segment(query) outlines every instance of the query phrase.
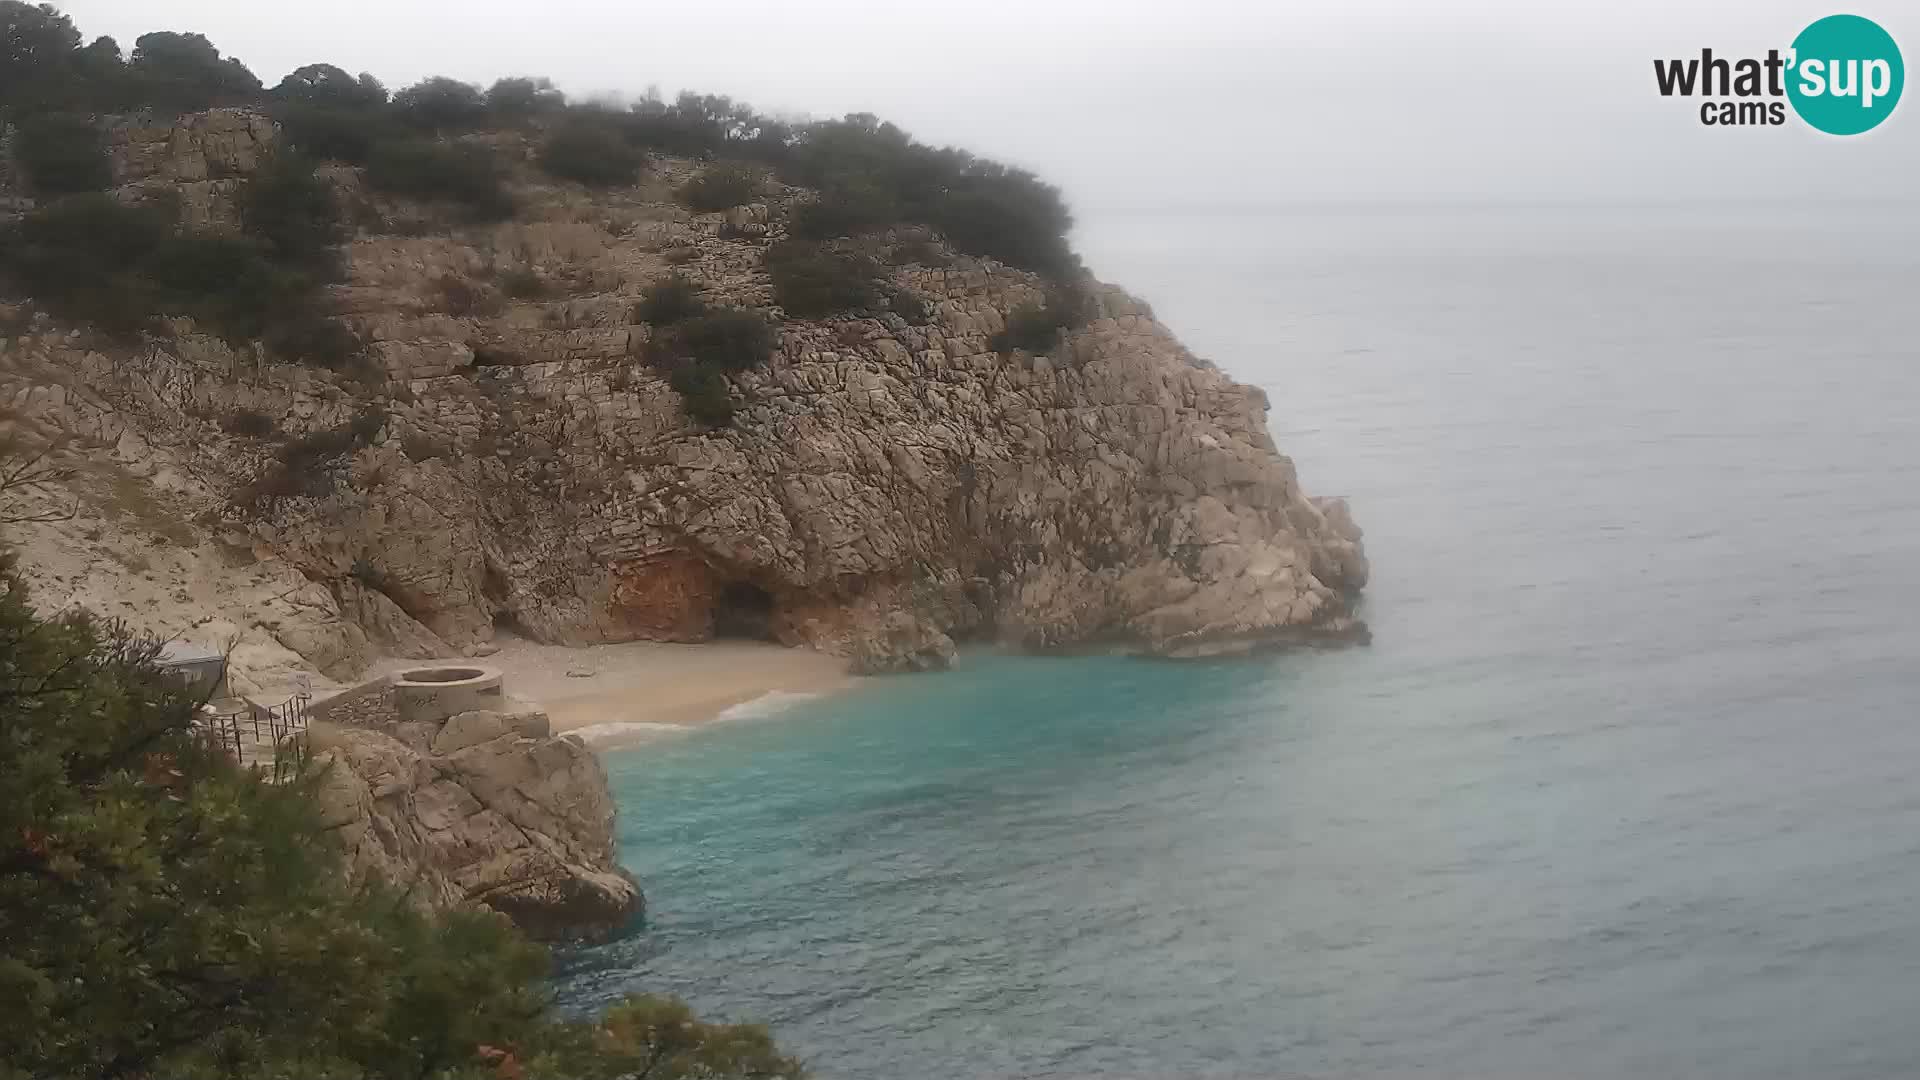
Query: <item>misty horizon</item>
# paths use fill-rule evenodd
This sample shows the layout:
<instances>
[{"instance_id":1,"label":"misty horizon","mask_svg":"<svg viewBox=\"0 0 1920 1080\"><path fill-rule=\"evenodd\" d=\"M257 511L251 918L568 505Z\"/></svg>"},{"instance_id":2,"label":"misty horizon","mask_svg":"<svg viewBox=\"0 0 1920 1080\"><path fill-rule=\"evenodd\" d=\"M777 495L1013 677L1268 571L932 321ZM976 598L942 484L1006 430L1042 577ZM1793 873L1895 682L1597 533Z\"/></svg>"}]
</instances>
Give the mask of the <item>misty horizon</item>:
<instances>
[{"instance_id":1,"label":"misty horizon","mask_svg":"<svg viewBox=\"0 0 1920 1080\"><path fill-rule=\"evenodd\" d=\"M1186 5L985 2L954 10L906 12L863 0L791 7L756 1L717 17L705 9L618 10L591 0L558 0L526 19L525 8L490 2L450 9L441 3L352 0L326 8L276 11L271 21L229 0L85 0L59 5L89 38L108 34L127 50L142 32L199 31L271 86L296 67L319 61L374 75L395 90L435 74L484 85L504 76L548 76L574 100L636 99L650 89L725 94L771 114L825 118L871 111L930 143L955 145L1038 172L1083 213L1229 205L1740 202L1908 200L1920 152L1911 106L1868 135L1836 140L1799 126L1721 130L1701 126L1688 102L1659 97L1652 61L1700 51L1762 55L1832 8L1768 0L1737 12L1673 11L1645 1L1541 10L1508 0L1442 14L1404 0L1292 5L1249 13L1212 0ZM1905 43L1920 39L1920 22L1882 2L1857 8Z\"/></svg>"}]
</instances>

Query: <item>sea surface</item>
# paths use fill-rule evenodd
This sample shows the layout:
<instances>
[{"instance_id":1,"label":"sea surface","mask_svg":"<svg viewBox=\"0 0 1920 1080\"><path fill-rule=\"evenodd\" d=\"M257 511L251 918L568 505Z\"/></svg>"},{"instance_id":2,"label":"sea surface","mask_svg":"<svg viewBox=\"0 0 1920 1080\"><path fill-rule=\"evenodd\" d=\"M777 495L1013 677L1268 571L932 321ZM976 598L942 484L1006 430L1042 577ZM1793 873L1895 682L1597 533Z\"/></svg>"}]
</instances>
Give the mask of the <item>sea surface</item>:
<instances>
[{"instance_id":1,"label":"sea surface","mask_svg":"<svg viewBox=\"0 0 1920 1080\"><path fill-rule=\"evenodd\" d=\"M716 1018L765 1021L824 1078L1136 1076L1834 1078L1920 1076L1920 207L1700 206L1661 207L1254 207L1087 215L1078 243L1097 271L1145 296L1197 351L1271 394L1273 430L1312 493L1350 496L1375 568L1365 603L1372 647L1206 663L972 654L952 673L885 680L608 757L621 808L620 849L653 904L643 933L566 958L563 999L584 1008L633 989L677 993Z\"/></svg>"}]
</instances>

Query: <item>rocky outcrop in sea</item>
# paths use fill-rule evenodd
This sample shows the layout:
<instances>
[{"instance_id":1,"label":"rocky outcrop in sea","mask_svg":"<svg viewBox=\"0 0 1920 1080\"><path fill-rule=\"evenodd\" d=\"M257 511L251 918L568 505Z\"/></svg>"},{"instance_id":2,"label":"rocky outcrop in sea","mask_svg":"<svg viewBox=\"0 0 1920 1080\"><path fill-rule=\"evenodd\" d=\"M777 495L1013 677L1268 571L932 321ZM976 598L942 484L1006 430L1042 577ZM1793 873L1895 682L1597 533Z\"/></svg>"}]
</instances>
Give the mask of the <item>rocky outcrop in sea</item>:
<instances>
[{"instance_id":1,"label":"rocky outcrop in sea","mask_svg":"<svg viewBox=\"0 0 1920 1080\"><path fill-rule=\"evenodd\" d=\"M397 709L390 685L376 681L325 704L305 738L320 783L315 795L323 824L344 852L350 878L392 886L427 908L478 906L500 912L534 937L550 940L600 939L616 933L635 919L645 906L639 887L615 860L614 835L616 811L599 758L577 738L552 735L546 715L505 698L500 709Z\"/></svg>"}]
</instances>

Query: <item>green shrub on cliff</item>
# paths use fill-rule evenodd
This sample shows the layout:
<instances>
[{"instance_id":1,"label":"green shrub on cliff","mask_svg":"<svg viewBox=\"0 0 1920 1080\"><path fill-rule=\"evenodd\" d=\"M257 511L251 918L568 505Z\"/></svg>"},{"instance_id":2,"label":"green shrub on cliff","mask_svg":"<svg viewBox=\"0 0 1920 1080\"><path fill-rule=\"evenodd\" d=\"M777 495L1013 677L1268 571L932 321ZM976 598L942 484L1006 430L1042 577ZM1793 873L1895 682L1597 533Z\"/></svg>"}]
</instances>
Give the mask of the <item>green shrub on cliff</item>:
<instances>
[{"instance_id":1,"label":"green shrub on cliff","mask_svg":"<svg viewBox=\"0 0 1920 1080\"><path fill-rule=\"evenodd\" d=\"M377 190L422 201L438 202L455 206L477 221L493 221L512 217L514 206L493 156L483 148L467 145L445 145L424 141L403 141L384 144L374 149L366 169L366 181Z\"/></svg>"},{"instance_id":2,"label":"green shrub on cliff","mask_svg":"<svg viewBox=\"0 0 1920 1080\"><path fill-rule=\"evenodd\" d=\"M800 1078L803 1071L757 1027L704 1024L671 999L630 998L594 1021L563 1020L548 1011L546 956L496 917L477 913L425 914L385 890L348 888L312 798L318 773L294 771L278 784L239 768L194 730L195 702L151 665L158 646L77 614L44 621L31 611L23 583L0 555L0 939L8 943L0 956L0 1077L169 1078L309 1077L339 1080L449 1080L485 1076L552 1080Z\"/></svg>"},{"instance_id":3,"label":"green shrub on cliff","mask_svg":"<svg viewBox=\"0 0 1920 1080\"><path fill-rule=\"evenodd\" d=\"M669 377L670 386L681 396L683 408L688 417L701 424L712 427L724 427L730 423L734 412L729 383L723 373L713 365L696 361L686 361L673 369Z\"/></svg>"},{"instance_id":4,"label":"green shrub on cliff","mask_svg":"<svg viewBox=\"0 0 1920 1080\"><path fill-rule=\"evenodd\" d=\"M354 330L338 319L325 316L316 310L298 313L273 322L262 335L261 344L274 359L285 362L305 363L341 372L351 371L365 360L366 343Z\"/></svg>"},{"instance_id":5,"label":"green shrub on cliff","mask_svg":"<svg viewBox=\"0 0 1920 1080\"><path fill-rule=\"evenodd\" d=\"M540 149L538 161L543 170L556 177L577 182L590 187L609 188L630 186L636 182L645 160L645 154L627 144L617 133L600 124L574 123L566 126L549 136Z\"/></svg>"},{"instance_id":6,"label":"green shrub on cliff","mask_svg":"<svg viewBox=\"0 0 1920 1080\"><path fill-rule=\"evenodd\" d=\"M282 137L290 147L313 158L362 165L368 163L379 146L404 139L407 133L389 113L377 107L355 108L297 100L272 103L271 116L280 124Z\"/></svg>"},{"instance_id":7,"label":"green shrub on cliff","mask_svg":"<svg viewBox=\"0 0 1920 1080\"><path fill-rule=\"evenodd\" d=\"M1003 329L991 337L989 345L996 352L1005 353L1017 350L1039 353L1049 352L1059 341L1062 331L1060 324L1041 304L1025 304L1009 312Z\"/></svg>"},{"instance_id":8,"label":"green shrub on cliff","mask_svg":"<svg viewBox=\"0 0 1920 1080\"><path fill-rule=\"evenodd\" d=\"M356 78L343 69L330 64L318 63L305 65L289 73L270 93L276 101L340 109L366 114L385 106L390 99L386 88L370 74L363 73Z\"/></svg>"},{"instance_id":9,"label":"green shrub on cliff","mask_svg":"<svg viewBox=\"0 0 1920 1080\"><path fill-rule=\"evenodd\" d=\"M677 327L674 335L681 349L698 361L728 372L744 371L762 365L770 359L778 336L768 319L758 312L735 308L725 308L688 320Z\"/></svg>"},{"instance_id":10,"label":"green shrub on cliff","mask_svg":"<svg viewBox=\"0 0 1920 1080\"><path fill-rule=\"evenodd\" d=\"M884 285L884 276L830 245L839 238L896 230L941 256L927 238L937 231L953 250L999 260L1067 284L1084 274L1065 239L1073 221L1058 190L1025 172L954 149L929 146L868 114L792 126L726 97L685 93L669 103L652 96L626 109L569 105L548 80L503 78L488 92L454 79L433 76L390 96L376 79L324 63L303 65L268 93L242 65L196 33L142 35L127 61L111 38L86 45L72 22L52 9L0 0L8 35L0 47L0 111L14 124L51 114L247 105L267 108L280 124L285 144L304 158L360 164L368 189L451 208L467 221L498 221L516 212L501 168L486 146L442 142L443 136L503 123L547 133L537 159L552 174L601 187L633 182L648 150L703 159L704 169L676 195L696 211L720 210L753 199L768 172L817 192L786 223L797 244L769 257L781 305L801 317L883 308L917 322L925 305ZM236 342L267 332L279 340L273 353L344 367L359 349L344 327L326 322L319 287L339 279L339 225L328 216L332 201L307 167L275 164L242 189L247 243L231 243L168 224L179 240L141 242L145 227L94 202L70 213L47 206L0 238L0 275L55 314L123 333L140 329L155 315L190 315ZM46 120L22 125L16 143L26 179L44 194L81 193L104 184L98 132L79 121ZM119 240L75 219L130 226ZM70 252L50 236L76 224ZM1022 338L1038 346L1041 329ZM1056 311L1056 326L1074 324Z\"/></svg>"},{"instance_id":11,"label":"green shrub on cliff","mask_svg":"<svg viewBox=\"0 0 1920 1080\"><path fill-rule=\"evenodd\" d=\"M140 273L140 268L170 233L171 219L161 208L123 205L105 195L79 195L40 208L10 225L0 237L0 272L14 289L33 297L39 305L62 319L88 323L112 334L139 330L160 307L158 285Z\"/></svg>"},{"instance_id":12,"label":"green shrub on cliff","mask_svg":"<svg viewBox=\"0 0 1920 1080\"><path fill-rule=\"evenodd\" d=\"M272 158L255 172L240 194L240 212L245 231L267 244L274 261L286 266L315 268L331 277L338 273L339 246L347 236L330 185L317 175L312 161L287 151Z\"/></svg>"},{"instance_id":13,"label":"green shrub on cliff","mask_svg":"<svg viewBox=\"0 0 1920 1080\"><path fill-rule=\"evenodd\" d=\"M497 80L485 94L486 105L494 121L509 124L564 110L566 106L565 95L546 77L509 77Z\"/></svg>"},{"instance_id":14,"label":"green shrub on cliff","mask_svg":"<svg viewBox=\"0 0 1920 1080\"><path fill-rule=\"evenodd\" d=\"M1030 173L989 162L970 160L932 206L924 219L943 233L951 246L962 252L990 257L1012 266L1063 279L1070 277L1079 269L1066 240L1073 221L1057 188L1040 181Z\"/></svg>"},{"instance_id":15,"label":"green shrub on cliff","mask_svg":"<svg viewBox=\"0 0 1920 1080\"><path fill-rule=\"evenodd\" d=\"M705 314L707 309L700 287L684 275L675 273L649 286L632 310L633 318L662 329Z\"/></svg>"},{"instance_id":16,"label":"green shrub on cliff","mask_svg":"<svg viewBox=\"0 0 1920 1080\"><path fill-rule=\"evenodd\" d=\"M342 276L337 244L344 236L330 192L308 163L286 153L267 163L241 190L238 202L244 228L238 233L190 228L179 221L175 206L166 200L128 206L105 194L80 194L49 202L0 231L0 276L55 315L123 335L147 329L156 316L189 315L202 327L240 345L286 326L312 328L319 318L320 287ZM329 366L338 366L340 337L329 340Z\"/></svg>"},{"instance_id":17,"label":"green shrub on cliff","mask_svg":"<svg viewBox=\"0 0 1920 1080\"><path fill-rule=\"evenodd\" d=\"M437 134L473 130L481 126L487 118L487 105L482 91L476 86L442 76L434 76L401 90L392 96L392 106L395 113L404 122L416 128Z\"/></svg>"},{"instance_id":18,"label":"green shrub on cliff","mask_svg":"<svg viewBox=\"0 0 1920 1080\"><path fill-rule=\"evenodd\" d=\"M1073 222L1058 189L1027 172L950 148L936 149L917 142L896 126L862 113L840 120L813 124L804 130L783 170L791 182L820 190L819 199L796 215L794 234L811 240L853 235L908 223L927 224L941 231L953 248L1064 280L1078 270L1066 238Z\"/></svg>"},{"instance_id":19,"label":"green shrub on cliff","mask_svg":"<svg viewBox=\"0 0 1920 1080\"><path fill-rule=\"evenodd\" d=\"M842 176L831 180L816 198L795 210L791 226L792 235L799 240L820 241L860 235L885 229L903 219L902 211L895 196L874 179Z\"/></svg>"},{"instance_id":20,"label":"green shrub on cliff","mask_svg":"<svg viewBox=\"0 0 1920 1080\"><path fill-rule=\"evenodd\" d=\"M1038 354L1050 352L1066 331L1084 325L1092 315L1092 299L1079 283L1050 288L1043 303L1027 303L1010 312L1004 328L990 339L989 346L999 353L1021 350Z\"/></svg>"},{"instance_id":21,"label":"green shrub on cliff","mask_svg":"<svg viewBox=\"0 0 1920 1080\"><path fill-rule=\"evenodd\" d=\"M734 411L728 374L747 370L767 363L776 347L777 333L772 323L760 312L736 308L704 309L688 317L677 306L684 297L669 278L660 306L674 308L675 318L665 324L651 320L656 330L646 349L650 364L668 373L669 384L680 395L684 411L692 420L712 428L730 424Z\"/></svg>"},{"instance_id":22,"label":"green shrub on cliff","mask_svg":"<svg viewBox=\"0 0 1920 1080\"><path fill-rule=\"evenodd\" d=\"M789 240L768 249L764 261L773 286L775 299L791 318L817 318L841 312L875 307L881 298L877 284L883 273L876 261L857 253Z\"/></svg>"},{"instance_id":23,"label":"green shrub on cliff","mask_svg":"<svg viewBox=\"0 0 1920 1080\"><path fill-rule=\"evenodd\" d=\"M740 163L718 163L707 168L679 188L675 195L682 205L695 212L716 212L749 203L759 192L764 179L760 169Z\"/></svg>"},{"instance_id":24,"label":"green shrub on cliff","mask_svg":"<svg viewBox=\"0 0 1920 1080\"><path fill-rule=\"evenodd\" d=\"M146 106L174 113L198 111L216 107L240 105L260 100L263 84L240 60L225 56L203 35L196 33L156 32L137 37L124 73L135 101Z\"/></svg>"},{"instance_id":25,"label":"green shrub on cliff","mask_svg":"<svg viewBox=\"0 0 1920 1080\"><path fill-rule=\"evenodd\" d=\"M14 160L25 172L28 187L37 198L45 199L76 193L101 191L111 186L112 178L104 140L98 126L87 117L69 114L49 114L28 119L19 125L13 141Z\"/></svg>"},{"instance_id":26,"label":"green shrub on cliff","mask_svg":"<svg viewBox=\"0 0 1920 1080\"><path fill-rule=\"evenodd\" d=\"M15 224L0 243L0 268L15 285L53 313L115 334L145 329L155 315L189 315L206 328L239 342L259 336L276 317L303 310L316 283L308 273L275 262L266 243L248 235L197 231L180 227L165 206L125 206L104 195L83 195L65 199L31 213Z\"/></svg>"}]
</instances>

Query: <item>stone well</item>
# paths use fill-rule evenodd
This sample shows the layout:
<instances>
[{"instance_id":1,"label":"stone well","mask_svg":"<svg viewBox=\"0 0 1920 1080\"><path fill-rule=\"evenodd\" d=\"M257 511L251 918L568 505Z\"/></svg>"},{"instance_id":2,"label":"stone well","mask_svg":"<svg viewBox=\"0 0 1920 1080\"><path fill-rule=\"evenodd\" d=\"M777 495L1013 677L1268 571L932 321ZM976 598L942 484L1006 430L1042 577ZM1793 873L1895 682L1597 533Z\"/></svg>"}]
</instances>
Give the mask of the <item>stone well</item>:
<instances>
[{"instance_id":1,"label":"stone well","mask_svg":"<svg viewBox=\"0 0 1920 1080\"><path fill-rule=\"evenodd\" d=\"M497 669L465 664L406 669L393 675L390 684L393 706L401 722L440 723L457 714L478 710L500 712L507 706L502 687L502 675Z\"/></svg>"}]
</instances>

